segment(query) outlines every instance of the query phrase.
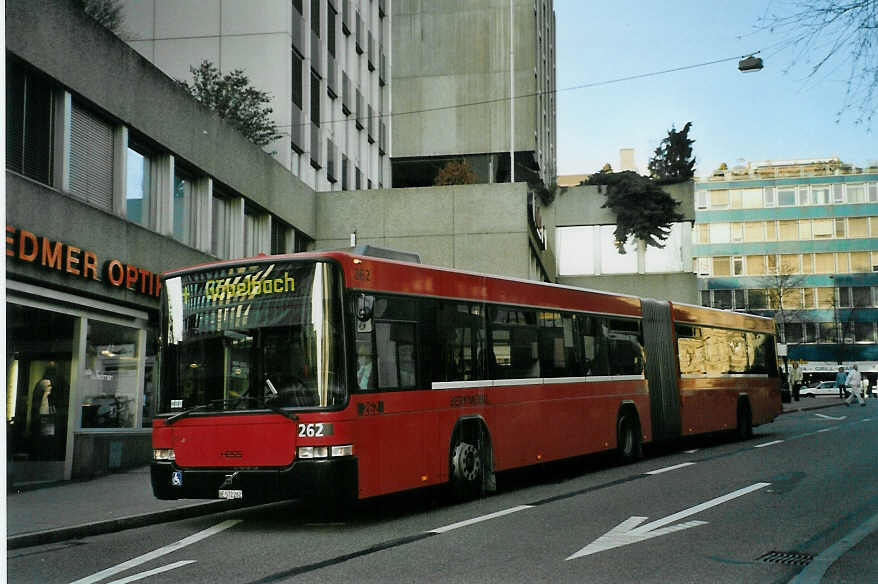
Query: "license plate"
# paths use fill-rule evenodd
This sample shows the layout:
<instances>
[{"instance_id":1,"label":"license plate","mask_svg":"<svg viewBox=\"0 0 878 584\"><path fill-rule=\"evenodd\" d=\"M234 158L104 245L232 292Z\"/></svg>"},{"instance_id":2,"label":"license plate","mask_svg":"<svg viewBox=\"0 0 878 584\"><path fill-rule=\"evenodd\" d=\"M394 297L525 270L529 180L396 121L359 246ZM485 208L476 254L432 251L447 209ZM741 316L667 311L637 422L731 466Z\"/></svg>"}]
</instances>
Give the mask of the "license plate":
<instances>
[{"instance_id":1,"label":"license plate","mask_svg":"<svg viewBox=\"0 0 878 584\"><path fill-rule=\"evenodd\" d=\"M243 494L242 490L234 489L220 489L219 492L219 498L226 499L243 499Z\"/></svg>"}]
</instances>

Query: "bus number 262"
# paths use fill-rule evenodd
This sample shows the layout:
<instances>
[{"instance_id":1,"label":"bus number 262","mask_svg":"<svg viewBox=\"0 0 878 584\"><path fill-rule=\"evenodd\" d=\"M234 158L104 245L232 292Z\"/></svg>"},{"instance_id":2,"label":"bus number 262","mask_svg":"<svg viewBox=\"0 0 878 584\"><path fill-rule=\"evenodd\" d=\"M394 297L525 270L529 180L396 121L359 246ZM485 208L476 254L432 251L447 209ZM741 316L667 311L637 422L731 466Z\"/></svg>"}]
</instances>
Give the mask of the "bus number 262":
<instances>
[{"instance_id":1,"label":"bus number 262","mask_svg":"<svg viewBox=\"0 0 878 584\"><path fill-rule=\"evenodd\" d=\"M298 424L298 437L321 437L331 435L333 434L333 429L332 424L316 423L310 423L308 424Z\"/></svg>"}]
</instances>

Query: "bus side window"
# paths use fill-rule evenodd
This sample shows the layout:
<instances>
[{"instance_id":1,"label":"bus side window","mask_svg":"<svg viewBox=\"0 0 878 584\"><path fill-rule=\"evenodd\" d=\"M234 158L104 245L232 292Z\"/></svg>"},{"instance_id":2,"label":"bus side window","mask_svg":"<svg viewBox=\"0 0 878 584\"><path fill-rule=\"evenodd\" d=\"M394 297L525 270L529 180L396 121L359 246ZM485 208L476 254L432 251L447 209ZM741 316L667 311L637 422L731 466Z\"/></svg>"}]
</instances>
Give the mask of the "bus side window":
<instances>
[{"instance_id":1,"label":"bus side window","mask_svg":"<svg viewBox=\"0 0 878 584\"><path fill-rule=\"evenodd\" d=\"M379 322L375 325L378 350L378 381L380 389L403 389L415 387L417 378L416 373L415 329L415 323L393 322Z\"/></svg>"},{"instance_id":2,"label":"bus side window","mask_svg":"<svg viewBox=\"0 0 878 584\"><path fill-rule=\"evenodd\" d=\"M608 351L606 334L603 325L603 319L587 315L576 315L579 334L582 340L582 374L586 376L605 376L609 374L608 361Z\"/></svg>"},{"instance_id":3,"label":"bus side window","mask_svg":"<svg viewBox=\"0 0 878 584\"><path fill-rule=\"evenodd\" d=\"M644 356L639 321L631 320L613 319L609 321L608 342L610 361L610 375L638 375L643 373Z\"/></svg>"}]
</instances>

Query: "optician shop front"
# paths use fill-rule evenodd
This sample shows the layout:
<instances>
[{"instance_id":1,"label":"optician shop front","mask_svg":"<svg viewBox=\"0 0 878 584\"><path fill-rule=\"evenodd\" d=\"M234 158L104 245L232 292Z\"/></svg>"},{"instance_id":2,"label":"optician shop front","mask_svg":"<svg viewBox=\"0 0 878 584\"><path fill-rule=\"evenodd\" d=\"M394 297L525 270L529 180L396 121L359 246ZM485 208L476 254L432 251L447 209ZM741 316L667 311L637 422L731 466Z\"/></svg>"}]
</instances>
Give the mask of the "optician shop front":
<instances>
[{"instance_id":1,"label":"optician shop front","mask_svg":"<svg viewBox=\"0 0 878 584\"><path fill-rule=\"evenodd\" d=\"M202 254L174 253L182 246L150 233L145 240L164 240L150 250L155 260L133 261L124 255L144 256L127 245L114 244L107 233L94 237L76 229L61 237L51 234L51 222L43 226L11 221L8 213L6 231L6 371L7 487L89 477L150 462L150 427L155 408L155 356L160 270L204 260Z\"/></svg>"}]
</instances>

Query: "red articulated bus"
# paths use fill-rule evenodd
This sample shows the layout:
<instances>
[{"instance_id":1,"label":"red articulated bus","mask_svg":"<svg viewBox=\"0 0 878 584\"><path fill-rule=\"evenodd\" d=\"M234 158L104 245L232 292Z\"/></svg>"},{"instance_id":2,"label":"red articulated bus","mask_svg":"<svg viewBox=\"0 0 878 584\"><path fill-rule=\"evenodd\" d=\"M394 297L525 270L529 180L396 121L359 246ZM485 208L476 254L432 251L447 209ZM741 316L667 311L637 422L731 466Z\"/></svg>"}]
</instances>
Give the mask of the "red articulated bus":
<instances>
[{"instance_id":1,"label":"red articulated bus","mask_svg":"<svg viewBox=\"0 0 878 584\"><path fill-rule=\"evenodd\" d=\"M638 458L643 443L728 429L749 437L753 426L773 421L781 409L772 319L663 301L466 272L342 251L258 257L177 270L163 275L159 364L159 416L153 420L152 488L158 498L240 498L264 501L300 497L362 498L448 482L459 496L477 496L495 488L495 472L606 450L617 450L623 462Z\"/></svg>"}]
</instances>

